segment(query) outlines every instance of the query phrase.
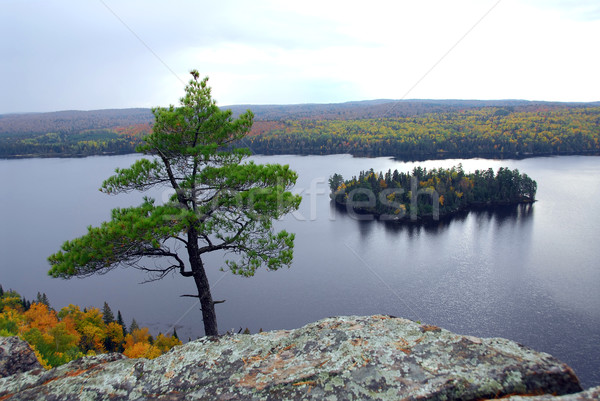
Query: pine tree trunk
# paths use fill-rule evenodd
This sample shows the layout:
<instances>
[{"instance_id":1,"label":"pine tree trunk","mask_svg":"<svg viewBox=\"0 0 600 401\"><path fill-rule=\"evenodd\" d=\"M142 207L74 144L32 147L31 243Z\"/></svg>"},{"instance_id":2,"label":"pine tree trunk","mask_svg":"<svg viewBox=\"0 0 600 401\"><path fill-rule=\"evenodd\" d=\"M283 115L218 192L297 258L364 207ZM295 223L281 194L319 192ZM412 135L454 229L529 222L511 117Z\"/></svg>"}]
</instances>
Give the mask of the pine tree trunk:
<instances>
[{"instance_id":1,"label":"pine tree trunk","mask_svg":"<svg viewBox=\"0 0 600 401\"><path fill-rule=\"evenodd\" d=\"M198 253L198 238L194 228L188 230L188 253L191 269L193 273L193 277L198 291L198 295L201 307L205 332L206 336L218 336L217 320L209 283L202 261Z\"/></svg>"},{"instance_id":2,"label":"pine tree trunk","mask_svg":"<svg viewBox=\"0 0 600 401\"><path fill-rule=\"evenodd\" d=\"M218 336L218 331L217 322L214 304L211 293L207 277L201 261L200 262L200 266L198 270L194 272L194 278L198 291L202 314L205 332L205 335L210 336Z\"/></svg>"}]
</instances>

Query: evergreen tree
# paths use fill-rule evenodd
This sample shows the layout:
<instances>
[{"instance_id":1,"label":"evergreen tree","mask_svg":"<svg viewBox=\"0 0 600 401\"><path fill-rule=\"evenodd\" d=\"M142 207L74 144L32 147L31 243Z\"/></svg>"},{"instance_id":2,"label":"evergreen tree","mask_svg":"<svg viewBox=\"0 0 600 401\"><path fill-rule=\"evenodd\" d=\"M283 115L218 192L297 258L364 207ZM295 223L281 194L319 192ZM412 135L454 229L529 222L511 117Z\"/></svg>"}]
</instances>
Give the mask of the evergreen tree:
<instances>
[{"instance_id":1,"label":"evergreen tree","mask_svg":"<svg viewBox=\"0 0 600 401\"><path fill-rule=\"evenodd\" d=\"M336 173L334 174L329 179L329 184L331 192L335 192L342 183L344 183L344 179L343 179L342 175Z\"/></svg>"},{"instance_id":2,"label":"evergreen tree","mask_svg":"<svg viewBox=\"0 0 600 401\"><path fill-rule=\"evenodd\" d=\"M29 310L31 305L31 302L29 301L23 296L22 298L21 296L20 302L22 306L25 311Z\"/></svg>"},{"instance_id":3,"label":"evergreen tree","mask_svg":"<svg viewBox=\"0 0 600 401\"><path fill-rule=\"evenodd\" d=\"M135 319L136 318L133 318L131 324L129 328L129 333L131 333L135 330L139 330L139 326Z\"/></svg>"},{"instance_id":4,"label":"evergreen tree","mask_svg":"<svg viewBox=\"0 0 600 401\"><path fill-rule=\"evenodd\" d=\"M2 285L0 285L0 296L1 298L4 294L4 291L2 287Z\"/></svg>"},{"instance_id":5,"label":"evergreen tree","mask_svg":"<svg viewBox=\"0 0 600 401\"><path fill-rule=\"evenodd\" d=\"M42 295L42 303L47 306L48 306L49 309L51 309L50 303L48 298L46 294L44 292Z\"/></svg>"},{"instance_id":6,"label":"evergreen tree","mask_svg":"<svg viewBox=\"0 0 600 401\"><path fill-rule=\"evenodd\" d=\"M118 310L117 319L117 323L122 326L124 335L126 335L128 334L126 324L125 326L124 320L121 314L120 310Z\"/></svg>"},{"instance_id":7,"label":"evergreen tree","mask_svg":"<svg viewBox=\"0 0 600 401\"><path fill-rule=\"evenodd\" d=\"M115 319L111 309L105 300L103 307L103 320L105 324L107 324L115 321Z\"/></svg>"},{"instance_id":8,"label":"evergreen tree","mask_svg":"<svg viewBox=\"0 0 600 401\"><path fill-rule=\"evenodd\" d=\"M88 276L97 273L104 273L119 266L128 266L148 272L153 280L161 279L173 271L194 280L198 294L187 295L199 298L205 335L219 335L214 304L221 302L213 300L204 263L205 255L212 252L224 253L226 267L235 275L253 276L257 268L264 266L270 270L276 270L292 263L294 235L285 231L275 232L272 221L298 208L302 197L288 192L298 177L287 165L260 165L244 161L250 154L250 150L232 147L233 143L242 139L249 131L254 120L251 110L233 119L231 110L220 110L211 96L211 89L207 84L208 77L200 80L198 71L191 71L192 78L186 88L180 107L158 108L153 110L155 121L152 132L137 150L153 158L137 160L130 168L116 170L116 174L104 181L101 191L112 195L136 190L145 191L156 186L168 185L175 191L170 201L162 205L156 205L153 199L146 197L141 206L113 210L111 220L96 228L90 227L85 236L63 243L61 251L49 257L51 276L64 278ZM176 252L180 244L184 244L185 259ZM157 258L163 259L164 264L148 262ZM228 254L236 255L233 259L226 259Z\"/></svg>"},{"instance_id":9,"label":"evergreen tree","mask_svg":"<svg viewBox=\"0 0 600 401\"><path fill-rule=\"evenodd\" d=\"M179 339L178 334L177 336L176 328L174 327L172 336L175 338Z\"/></svg>"}]
</instances>

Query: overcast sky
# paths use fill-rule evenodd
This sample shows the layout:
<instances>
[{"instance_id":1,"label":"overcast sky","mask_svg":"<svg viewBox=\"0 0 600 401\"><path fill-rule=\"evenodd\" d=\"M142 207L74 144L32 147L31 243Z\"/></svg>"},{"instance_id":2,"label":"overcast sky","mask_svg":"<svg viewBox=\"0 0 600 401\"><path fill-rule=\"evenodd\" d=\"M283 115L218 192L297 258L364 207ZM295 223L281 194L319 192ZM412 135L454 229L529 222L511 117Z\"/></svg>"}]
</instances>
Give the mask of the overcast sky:
<instances>
[{"instance_id":1,"label":"overcast sky","mask_svg":"<svg viewBox=\"0 0 600 401\"><path fill-rule=\"evenodd\" d=\"M600 101L600 0L508 0L338 1L318 0L284 1L254 0L250 1L48 0L0 0L0 113L161 106L177 103L192 68L209 77L218 104L259 104L322 103L383 98L486 99L517 99L571 101Z\"/></svg>"}]
</instances>

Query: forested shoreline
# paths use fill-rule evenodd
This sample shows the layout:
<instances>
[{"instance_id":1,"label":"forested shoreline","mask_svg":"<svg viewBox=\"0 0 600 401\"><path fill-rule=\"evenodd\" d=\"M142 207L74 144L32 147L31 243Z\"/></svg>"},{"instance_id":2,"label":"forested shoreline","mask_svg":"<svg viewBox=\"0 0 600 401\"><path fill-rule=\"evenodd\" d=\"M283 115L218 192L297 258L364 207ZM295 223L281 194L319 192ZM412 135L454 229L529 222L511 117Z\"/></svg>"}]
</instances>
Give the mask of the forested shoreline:
<instances>
[{"instance_id":1,"label":"forested shoreline","mask_svg":"<svg viewBox=\"0 0 600 401\"><path fill-rule=\"evenodd\" d=\"M113 155L134 153L136 148L141 142L141 138L151 132L151 124L141 124L139 125L98 129L90 129L75 133L67 133L25 134L17 136L0 136L0 158L58 157L83 157L95 155Z\"/></svg>"},{"instance_id":2,"label":"forested shoreline","mask_svg":"<svg viewBox=\"0 0 600 401\"><path fill-rule=\"evenodd\" d=\"M306 120L286 122L284 127L249 138L248 146L256 153L271 154L289 153L294 154L326 154L347 153L357 156L391 156L400 159L461 157L490 157L505 158L547 155L592 153L600 151L600 108L565 109L530 112L513 112L498 108L483 108L454 113L437 113L394 119L331 120L312 121Z\"/></svg>"},{"instance_id":3,"label":"forested shoreline","mask_svg":"<svg viewBox=\"0 0 600 401\"><path fill-rule=\"evenodd\" d=\"M250 148L254 154L301 154L308 155L347 154L370 157L387 156L405 160L484 157L493 158L519 158L547 155L580 154L600 154L600 106L535 106L524 107L508 106L503 107L427 108L390 117L384 112L376 113L371 106L356 106L353 112L339 112L339 118L329 109L321 115L316 111L304 114L290 114L291 120L285 117L285 112L264 112L258 116L279 118L275 120L255 119L252 131L240 146ZM54 124L40 118L37 124L16 123L8 117L0 118L0 158L49 157L74 157L133 153L144 137L151 132L151 122L144 121L145 115L138 110L128 125L126 118L119 114L111 119L101 114L103 119L79 121L77 116L67 121L62 117Z\"/></svg>"},{"instance_id":4,"label":"forested shoreline","mask_svg":"<svg viewBox=\"0 0 600 401\"><path fill-rule=\"evenodd\" d=\"M331 191L330 197L337 204L344 207L348 213L353 214L359 219L376 218L380 220L403 222L412 221L434 220L476 207L487 207L535 202L537 183L525 174L521 174L517 169L499 168L496 173L491 169L465 173L461 165L445 169L441 168L428 170L421 167L414 168L412 172L401 172L388 170L385 174L381 172L377 173L373 170L363 171L347 180L337 173L328 179Z\"/></svg>"}]
</instances>

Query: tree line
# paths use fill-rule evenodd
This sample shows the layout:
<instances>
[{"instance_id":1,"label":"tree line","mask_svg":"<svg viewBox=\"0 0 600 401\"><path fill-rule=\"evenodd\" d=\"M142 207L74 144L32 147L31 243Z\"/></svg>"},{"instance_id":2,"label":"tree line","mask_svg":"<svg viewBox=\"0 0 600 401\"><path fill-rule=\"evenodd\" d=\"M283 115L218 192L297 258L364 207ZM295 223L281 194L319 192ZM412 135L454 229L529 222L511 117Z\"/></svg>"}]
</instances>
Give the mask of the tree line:
<instances>
[{"instance_id":1,"label":"tree line","mask_svg":"<svg viewBox=\"0 0 600 401\"><path fill-rule=\"evenodd\" d=\"M32 134L13 136L0 136L0 157L10 158L17 157L73 157L112 154L128 154L134 152L136 146L140 144L143 136L147 135L151 129L150 123L130 126L116 127L108 129L102 129L84 130L76 133L54 132L42 134Z\"/></svg>"},{"instance_id":2,"label":"tree line","mask_svg":"<svg viewBox=\"0 0 600 401\"><path fill-rule=\"evenodd\" d=\"M291 120L285 122L285 127L277 128L259 135L248 137L248 145L255 153L270 154L334 154L347 153L357 156L392 156L404 159L428 158L469 157L520 157L555 154L590 153L600 151L600 107L564 108L554 108L543 110L514 112L505 108L488 107L455 112L433 113L409 117L348 120Z\"/></svg>"},{"instance_id":3,"label":"tree line","mask_svg":"<svg viewBox=\"0 0 600 401\"><path fill-rule=\"evenodd\" d=\"M309 108L308 114L293 114L286 120L282 111L278 111L279 120L260 120L255 123L249 135L240 146L248 147L256 154L335 154L346 153L358 156L392 156L404 159L463 157L521 157L552 154L594 153L600 151L600 106L553 105L546 106L507 107L431 107L422 109L429 112L404 115L386 116L379 108L371 115L370 106L352 109L352 114L324 114L322 119L315 118L317 112ZM56 131L0 132L0 157L63 156L77 156L133 153L144 137L151 132L151 121L99 128L75 129L80 126L87 127L78 123L69 129L63 121ZM6 123L3 117L0 122Z\"/></svg>"},{"instance_id":4,"label":"tree line","mask_svg":"<svg viewBox=\"0 0 600 401\"><path fill-rule=\"evenodd\" d=\"M27 300L14 290L4 291L0 285L0 336L17 336L29 343L41 364L46 368L55 367L86 355L93 355L109 352L120 352L131 358L155 358L181 343L175 330L169 335L160 334L155 338L151 336L147 327L139 327L134 318L127 327L119 310L115 316L106 301L102 309L93 307L84 309L72 304L57 311L51 308L47 295L38 293L35 301Z\"/></svg>"},{"instance_id":5,"label":"tree line","mask_svg":"<svg viewBox=\"0 0 600 401\"><path fill-rule=\"evenodd\" d=\"M464 172L462 165L446 169L441 168L428 170L421 167L414 168L412 172L401 172L388 170L385 174L371 170L363 171L347 180L337 173L329 178L332 199L360 219L375 216L382 220L393 220L398 221L409 220L434 219L474 207L504 205L534 202L538 184L525 174L521 174L517 169L499 168L495 173L493 169L479 170L469 174Z\"/></svg>"}]
</instances>

